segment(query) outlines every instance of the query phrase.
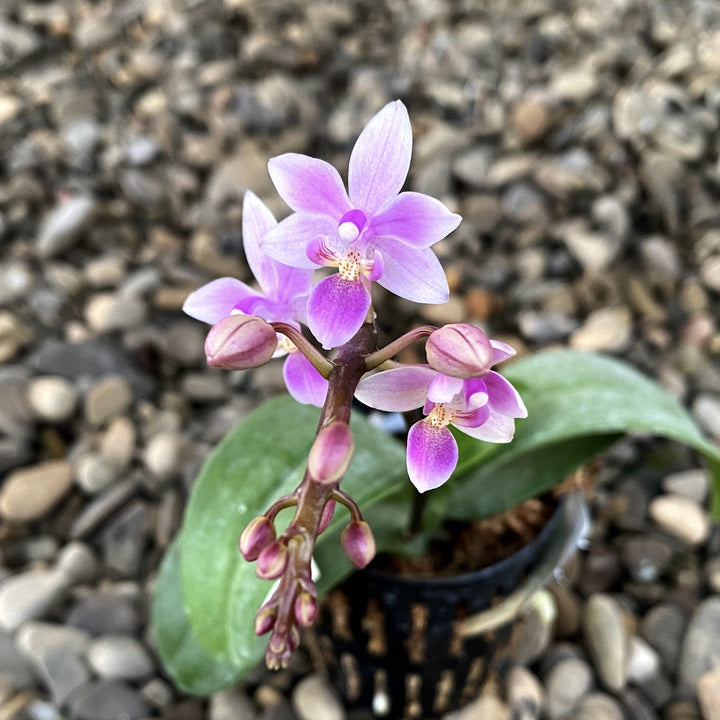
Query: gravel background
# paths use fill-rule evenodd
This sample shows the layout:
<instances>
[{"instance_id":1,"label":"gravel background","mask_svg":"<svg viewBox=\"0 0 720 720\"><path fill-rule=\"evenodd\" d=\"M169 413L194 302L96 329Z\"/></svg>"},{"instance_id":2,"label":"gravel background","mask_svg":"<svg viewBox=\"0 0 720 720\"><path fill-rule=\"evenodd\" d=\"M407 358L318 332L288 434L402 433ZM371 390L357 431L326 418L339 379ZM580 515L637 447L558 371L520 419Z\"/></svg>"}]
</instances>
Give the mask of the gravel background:
<instances>
[{"instance_id":1,"label":"gravel background","mask_svg":"<svg viewBox=\"0 0 720 720\"><path fill-rule=\"evenodd\" d=\"M0 490L0 719L332 720L345 714L302 657L291 670L268 678L261 670L248 683L206 701L184 698L161 673L147 625L148 601L159 561L179 523L187 492L205 455L234 422L282 384L279 364L232 375L203 367L203 327L179 310L188 291L221 274L250 279L241 251L240 198L250 187L283 215L266 171L267 158L288 150L318 155L344 168L353 141L369 118L390 99L403 98L414 124L414 156L408 187L438 196L465 218L459 230L437 246L455 293L447 305L421 308L377 294L389 337L409 321L474 321L525 350L560 344L623 356L681 398L712 438L720 442L720 33L720 8L714 0L384 0L303 3L286 0L2 0L0 12ZM708 476L690 451L636 436L612 451L599 478L592 543L551 596L556 622L531 618L516 667L461 717L596 720L719 720L720 710L720 530L706 518Z\"/></svg>"}]
</instances>

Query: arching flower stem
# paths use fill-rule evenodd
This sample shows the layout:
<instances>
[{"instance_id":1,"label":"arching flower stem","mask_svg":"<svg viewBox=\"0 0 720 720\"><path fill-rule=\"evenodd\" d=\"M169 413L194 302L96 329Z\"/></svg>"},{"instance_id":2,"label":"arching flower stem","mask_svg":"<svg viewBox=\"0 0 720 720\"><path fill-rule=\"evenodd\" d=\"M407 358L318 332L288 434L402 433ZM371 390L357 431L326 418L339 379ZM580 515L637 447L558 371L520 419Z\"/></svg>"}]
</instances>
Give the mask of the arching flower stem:
<instances>
[{"instance_id":1,"label":"arching flower stem","mask_svg":"<svg viewBox=\"0 0 720 720\"><path fill-rule=\"evenodd\" d=\"M426 325L411 330L382 348L370 354L365 357L365 369L368 371L378 368L381 364L392 358L404 349L415 342L429 336L438 328L434 326Z\"/></svg>"},{"instance_id":2,"label":"arching flower stem","mask_svg":"<svg viewBox=\"0 0 720 720\"><path fill-rule=\"evenodd\" d=\"M284 322L270 322L275 331L286 336L307 359L324 378L328 379L334 366L333 362L321 354L296 327Z\"/></svg>"}]
</instances>

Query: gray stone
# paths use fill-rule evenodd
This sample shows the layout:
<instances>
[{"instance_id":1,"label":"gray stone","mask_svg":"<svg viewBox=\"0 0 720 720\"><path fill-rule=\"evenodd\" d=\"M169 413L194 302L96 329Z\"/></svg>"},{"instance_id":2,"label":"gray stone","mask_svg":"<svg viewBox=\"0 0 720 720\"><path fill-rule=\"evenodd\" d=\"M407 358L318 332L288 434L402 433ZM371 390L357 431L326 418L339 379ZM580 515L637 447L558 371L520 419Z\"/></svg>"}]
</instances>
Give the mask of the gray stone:
<instances>
[{"instance_id":1,"label":"gray stone","mask_svg":"<svg viewBox=\"0 0 720 720\"><path fill-rule=\"evenodd\" d=\"M94 452L88 452L82 454L75 459L76 480L79 487L88 494L96 494L113 483L118 476L118 469L113 462L100 453Z\"/></svg>"},{"instance_id":2,"label":"gray stone","mask_svg":"<svg viewBox=\"0 0 720 720\"><path fill-rule=\"evenodd\" d=\"M138 571L143 557L143 553L148 537L150 516L147 505L143 501L135 500L126 507L111 520L101 534L101 543L105 565L116 574L123 577L133 577Z\"/></svg>"},{"instance_id":3,"label":"gray stone","mask_svg":"<svg viewBox=\"0 0 720 720\"><path fill-rule=\"evenodd\" d=\"M121 330L125 330L139 326L145 319L147 312L146 304L141 298L125 296L110 292L103 292L92 295L88 300L85 307L84 314L90 328L97 333L106 333Z\"/></svg>"},{"instance_id":4,"label":"gray stone","mask_svg":"<svg viewBox=\"0 0 720 720\"><path fill-rule=\"evenodd\" d=\"M665 476L663 480L663 488L668 493L681 495L689 498L697 503L702 504L706 500L710 482L708 470L701 468L693 469L676 472Z\"/></svg>"},{"instance_id":5,"label":"gray stone","mask_svg":"<svg viewBox=\"0 0 720 720\"><path fill-rule=\"evenodd\" d=\"M714 394L704 393L697 396L692 406L692 410L695 417L700 424L709 434L715 438L720 438L720 398Z\"/></svg>"},{"instance_id":6,"label":"gray stone","mask_svg":"<svg viewBox=\"0 0 720 720\"><path fill-rule=\"evenodd\" d=\"M647 583L656 581L660 578L675 554L675 549L669 539L661 535L640 534L622 538L620 542L620 553L623 563L635 581Z\"/></svg>"},{"instance_id":7,"label":"gray stone","mask_svg":"<svg viewBox=\"0 0 720 720\"><path fill-rule=\"evenodd\" d=\"M582 698L575 711L571 716L572 720L624 720L624 715L621 707L615 698L600 692L593 692Z\"/></svg>"},{"instance_id":8,"label":"gray stone","mask_svg":"<svg viewBox=\"0 0 720 720\"><path fill-rule=\"evenodd\" d=\"M119 472L123 471L129 464L134 456L136 439L136 431L135 426L129 418L124 416L118 416L109 422L107 427L100 437L99 448L101 454L111 462Z\"/></svg>"},{"instance_id":9,"label":"gray stone","mask_svg":"<svg viewBox=\"0 0 720 720\"><path fill-rule=\"evenodd\" d=\"M92 198L82 195L77 195L63 201L52 210L44 219L36 241L37 250L41 257L46 258L58 255L70 248L83 232L87 231L91 221L96 211L96 203Z\"/></svg>"},{"instance_id":10,"label":"gray stone","mask_svg":"<svg viewBox=\"0 0 720 720\"><path fill-rule=\"evenodd\" d=\"M96 674L103 678L113 678L138 681L143 680L150 676L154 669L154 665L147 651L140 642L130 635L105 635L92 641L87 648L87 661Z\"/></svg>"},{"instance_id":11,"label":"gray stone","mask_svg":"<svg viewBox=\"0 0 720 720\"><path fill-rule=\"evenodd\" d=\"M140 720L148 716L150 710L138 692L121 680L97 680L88 683L76 689L68 699L68 705L74 720L117 720L121 718L125 720Z\"/></svg>"},{"instance_id":12,"label":"gray stone","mask_svg":"<svg viewBox=\"0 0 720 720\"><path fill-rule=\"evenodd\" d=\"M160 432L152 436L148 441L143 453L143 461L148 470L159 480L166 481L176 475L180 469L183 458L184 438L176 432L168 432Z\"/></svg>"},{"instance_id":13,"label":"gray stone","mask_svg":"<svg viewBox=\"0 0 720 720\"><path fill-rule=\"evenodd\" d=\"M613 692L619 692L625 687L627 676L627 646L628 640L621 610L616 601L608 595L598 594L590 597L586 605L583 619L584 637L598 675L603 685Z\"/></svg>"},{"instance_id":14,"label":"gray stone","mask_svg":"<svg viewBox=\"0 0 720 720\"><path fill-rule=\"evenodd\" d=\"M125 480L115 484L88 503L73 521L70 530L70 536L76 539L84 537L91 532L109 516L137 492L138 484L135 480Z\"/></svg>"},{"instance_id":15,"label":"gray stone","mask_svg":"<svg viewBox=\"0 0 720 720\"><path fill-rule=\"evenodd\" d=\"M34 679L29 665L25 659L18 651L11 635L0 631L0 686L2 681L8 682L10 686L16 690L34 687Z\"/></svg>"},{"instance_id":16,"label":"gray stone","mask_svg":"<svg viewBox=\"0 0 720 720\"><path fill-rule=\"evenodd\" d=\"M80 598L71 608L66 618L67 625L76 627L96 635L131 635L137 632L140 622L135 602L124 594L99 591Z\"/></svg>"},{"instance_id":17,"label":"gray stone","mask_svg":"<svg viewBox=\"0 0 720 720\"><path fill-rule=\"evenodd\" d=\"M655 677L660 673L661 667L661 660L659 654L654 650L650 644L641 637L635 635L630 637L628 645L627 676L629 682L639 684L647 681Z\"/></svg>"},{"instance_id":18,"label":"gray stone","mask_svg":"<svg viewBox=\"0 0 720 720\"><path fill-rule=\"evenodd\" d=\"M624 306L601 308L592 312L585 321L582 326L573 332L570 338L570 345L579 350L588 351L619 352L627 348L632 339L632 316L630 310Z\"/></svg>"},{"instance_id":19,"label":"gray stone","mask_svg":"<svg viewBox=\"0 0 720 720\"><path fill-rule=\"evenodd\" d=\"M208 720L254 720L257 715L252 702L241 688L232 688L213 694L210 699L210 705L208 713Z\"/></svg>"},{"instance_id":20,"label":"gray stone","mask_svg":"<svg viewBox=\"0 0 720 720\"><path fill-rule=\"evenodd\" d=\"M699 679L703 674L720 666L720 655L716 638L720 637L720 597L710 597L699 603L689 621L682 645L681 655L678 667L678 681L681 687L688 692L694 690Z\"/></svg>"},{"instance_id":21,"label":"gray stone","mask_svg":"<svg viewBox=\"0 0 720 720\"><path fill-rule=\"evenodd\" d=\"M0 304L5 304L26 296L32 288L35 283L35 278L30 268L25 262L11 260L0 264Z\"/></svg>"},{"instance_id":22,"label":"gray stone","mask_svg":"<svg viewBox=\"0 0 720 720\"><path fill-rule=\"evenodd\" d=\"M683 613L676 605L668 604L660 604L652 608L643 619L640 627L642 635L659 654L665 669L670 675L674 675L677 667L683 637L686 625L686 619Z\"/></svg>"}]
</instances>

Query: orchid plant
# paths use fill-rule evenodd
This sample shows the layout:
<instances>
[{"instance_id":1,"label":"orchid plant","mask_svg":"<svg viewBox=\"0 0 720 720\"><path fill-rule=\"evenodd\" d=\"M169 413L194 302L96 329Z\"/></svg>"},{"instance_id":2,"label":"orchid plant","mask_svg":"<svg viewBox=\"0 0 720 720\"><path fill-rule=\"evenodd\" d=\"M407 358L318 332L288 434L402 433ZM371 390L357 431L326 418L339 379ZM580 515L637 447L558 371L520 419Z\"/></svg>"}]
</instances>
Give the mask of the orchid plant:
<instances>
[{"instance_id":1,"label":"orchid plant","mask_svg":"<svg viewBox=\"0 0 720 720\"><path fill-rule=\"evenodd\" d=\"M185 313L211 325L204 345L209 366L245 371L284 355L283 377L292 401L273 399L246 418L208 460L190 499L182 532L163 564L155 601L155 627L159 650L176 682L189 692L204 693L224 686L254 666L263 650L251 635L271 634L263 655L269 668L285 667L300 641L300 629L314 622L320 595L353 568L364 568L380 549L419 551L443 518L466 519L504 509L547 489L629 430L640 429L684 441L706 455L716 480L720 484L720 450L704 438L680 404L656 385L616 360L566 351L552 351L514 361L503 375L492 368L515 355L513 348L468 323L416 327L383 347L378 347L373 282L402 298L419 303L444 303L450 296L445 275L432 247L456 228L462 219L436 198L403 189L410 166L413 130L404 104L395 100L368 122L350 154L347 191L336 168L321 160L290 152L269 160L270 178L292 213L279 223L259 198L248 190L243 201L243 236L246 259L260 289L233 278L219 278L193 292L184 304ZM423 411L407 432L404 447L352 411L353 400L380 411ZM412 493L429 493L424 518L411 539L406 532ZM409 365L394 360L402 350L424 340L426 363ZM269 593L262 580L276 581ZM350 563L335 552L340 546ZM639 401L628 404L629 392Z\"/></svg>"}]
</instances>

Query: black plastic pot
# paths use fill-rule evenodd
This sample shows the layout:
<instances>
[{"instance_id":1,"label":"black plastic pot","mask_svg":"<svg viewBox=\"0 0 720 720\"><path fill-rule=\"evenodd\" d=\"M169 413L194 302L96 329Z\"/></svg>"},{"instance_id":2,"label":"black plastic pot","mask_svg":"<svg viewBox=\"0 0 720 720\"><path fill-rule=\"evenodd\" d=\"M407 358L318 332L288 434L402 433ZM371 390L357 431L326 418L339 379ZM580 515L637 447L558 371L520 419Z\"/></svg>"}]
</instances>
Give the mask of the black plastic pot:
<instances>
[{"instance_id":1,"label":"black plastic pot","mask_svg":"<svg viewBox=\"0 0 720 720\"><path fill-rule=\"evenodd\" d=\"M475 572L450 577L434 578L401 577L372 569L357 572L325 600L317 628L317 648L334 684L349 707L371 708L377 717L406 718L430 718L462 705L475 697L486 679L492 659L508 642L512 629L511 621L529 596L551 577L554 569L565 560L585 528L586 516L584 501L572 497L561 503L546 526L534 540L511 557Z\"/></svg>"}]
</instances>

